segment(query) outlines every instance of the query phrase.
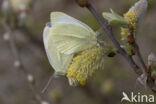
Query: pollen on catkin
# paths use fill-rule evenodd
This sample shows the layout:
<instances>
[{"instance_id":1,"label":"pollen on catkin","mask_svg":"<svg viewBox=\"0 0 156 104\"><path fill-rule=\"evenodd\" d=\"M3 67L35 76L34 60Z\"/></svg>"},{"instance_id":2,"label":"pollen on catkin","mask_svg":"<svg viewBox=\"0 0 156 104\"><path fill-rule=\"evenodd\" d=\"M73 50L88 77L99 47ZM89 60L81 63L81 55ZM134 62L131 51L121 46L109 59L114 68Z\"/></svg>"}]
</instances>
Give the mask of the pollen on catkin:
<instances>
[{"instance_id":1,"label":"pollen on catkin","mask_svg":"<svg viewBox=\"0 0 156 104\"><path fill-rule=\"evenodd\" d=\"M129 22L129 26L127 27L121 27L121 40L123 43L124 44L125 44L126 49L129 55L132 55L132 50L131 52L132 47L130 43L129 45L127 38L129 38L127 37L133 34L134 38L136 38L136 33L138 25L141 19L145 13L147 8L147 0L139 0L139 1L135 3L135 5L130 8L128 12L124 14L124 18Z\"/></svg>"},{"instance_id":2,"label":"pollen on catkin","mask_svg":"<svg viewBox=\"0 0 156 104\"><path fill-rule=\"evenodd\" d=\"M137 20L136 15L134 11L131 11L127 12L125 15L124 13L124 18L128 21L133 28L133 32L135 33L136 32L137 24ZM128 27L124 28L123 26L121 29L121 36L122 36L121 40L123 40L127 39L127 36L131 35L130 31L131 31Z\"/></svg>"},{"instance_id":3,"label":"pollen on catkin","mask_svg":"<svg viewBox=\"0 0 156 104\"><path fill-rule=\"evenodd\" d=\"M121 27L121 40L125 45L126 43L125 47L126 45L126 49L129 55L132 55L132 50L131 52L132 47L128 42L127 37L131 35L131 31L133 31L134 37L135 39L135 35L137 26L137 20L136 15L134 11L131 11L127 12L125 15L124 13L124 18L129 22L133 29L134 30L131 30L127 27Z\"/></svg>"},{"instance_id":4,"label":"pollen on catkin","mask_svg":"<svg viewBox=\"0 0 156 104\"><path fill-rule=\"evenodd\" d=\"M83 51L77 54L78 55L74 57L70 66L69 65L69 69L67 71L67 75L69 82L72 86L74 85L75 87L75 83L81 85L85 85L89 77L92 77L95 72L100 69L103 69L104 65L104 56L108 54L112 49L113 48L107 47L107 46L103 48L102 46L97 46L97 45L89 49Z\"/></svg>"},{"instance_id":5,"label":"pollen on catkin","mask_svg":"<svg viewBox=\"0 0 156 104\"><path fill-rule=\"evenodd\" d=\"M147 0L140 0L134 4L129 10L128 12L124 14L124 18L128 21L133 28L133 34L135 35L136 34L137 26L138 25L140 20L141 20L147 9L148 5ZM130 32L129 28L121 28L121 40L124 41L126 40L128 35L130 35Z\"/></svg>"}]
</instances>

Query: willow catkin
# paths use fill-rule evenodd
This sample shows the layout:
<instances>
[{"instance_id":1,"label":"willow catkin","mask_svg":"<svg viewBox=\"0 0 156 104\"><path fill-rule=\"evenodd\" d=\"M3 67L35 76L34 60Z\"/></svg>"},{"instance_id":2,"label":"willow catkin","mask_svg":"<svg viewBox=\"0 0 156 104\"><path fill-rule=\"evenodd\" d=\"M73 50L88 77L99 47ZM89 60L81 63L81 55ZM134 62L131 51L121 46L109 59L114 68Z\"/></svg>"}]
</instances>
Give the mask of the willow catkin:
<instances>
[{"instance_id":1,"label":"willow catkin","mask_svg":"<svg viewBox=\"0 0 156 104\"><path fill-rule=\"evenodd\" d=\"M132 31L129 27L121 27L121 40L125 45L126 43L126 50L127 50L129 55L133 54L131 52L131 48L132 48L130 44L127 43L127 38L130 34L131 36L131 30L133 33L135 39L136 37L136 35L137 27L139 23L139 22L142 18L146 11L147 7L147 0L140 0L136 3L135 4L135 5L130 8L128 12L124 14L124 17L129 23L132 27Z\"/></svg>"},{"instance_id":2,"label":"willow catkin","mask_svg":"<svg viewBox=\"0 0 156 104\"><path fill-rule=\"evenodd\" d=\"M100 69L103 69L104 67L104 56L108 55L108 53L112 51L112 48L108 46L104 47L100 46L95 45L97 46L95 46L89 49L83 51L79 53L78 54L78 55L73 58L72 62L67 71L67 75L69 82L69 84L73 86L77 86L78 84L81 85L85 85L89 77L92 77L95 72Z\"/></svg>"}]
</instances>

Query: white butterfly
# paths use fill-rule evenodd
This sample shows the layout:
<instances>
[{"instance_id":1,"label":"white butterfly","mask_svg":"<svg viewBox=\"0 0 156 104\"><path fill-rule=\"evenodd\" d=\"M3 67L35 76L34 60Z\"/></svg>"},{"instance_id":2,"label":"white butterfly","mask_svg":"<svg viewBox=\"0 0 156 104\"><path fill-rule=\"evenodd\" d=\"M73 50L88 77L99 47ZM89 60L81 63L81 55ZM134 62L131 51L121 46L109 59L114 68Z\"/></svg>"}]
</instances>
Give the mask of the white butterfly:
<instances>
[{"instance_id":1,"label":"white butterfly","mask_svg":"<svg viewBox=\"0 0 156 104\"><path fill-rule=\"evenodd\" d=\"M90 27L83 23L78 20L74 19L74 18L67 15L61 12L52 12L51 15L51 26L48 26L48 25L44 28L43 37L44 44L47 55L50 63L56 72L57 73L62 75L66 74L66 72L71 62L74 55L75 54L79 52L89 48L97 44L97 39L96 34Z\"/></svg>"}]
</instances>

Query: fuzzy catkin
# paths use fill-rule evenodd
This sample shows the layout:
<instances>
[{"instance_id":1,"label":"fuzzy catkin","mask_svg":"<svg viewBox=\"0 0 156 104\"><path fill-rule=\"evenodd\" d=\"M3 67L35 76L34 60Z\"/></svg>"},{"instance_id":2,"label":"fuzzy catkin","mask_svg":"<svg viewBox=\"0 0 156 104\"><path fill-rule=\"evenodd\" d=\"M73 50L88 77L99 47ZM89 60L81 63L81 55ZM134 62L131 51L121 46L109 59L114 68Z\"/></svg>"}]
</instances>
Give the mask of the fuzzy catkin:
<instances>
[{"instance_id":1,"label":"fuzzy catkin","mask_svg":"<svg viewBox=\"0 0 156 104\"><path fill-rule=\"evenodd\" d=\"M130 24L131 26L132 24L134 34L136 32L137 24L137 20L135 12L131 11L127 12L125 15L124 13L124 17ZM121 31L122 39L120 40L124 40L127 39L127 36L132 34L130 32L130 31L128 27L127 28L123 28L122 26Z\"/></svg>"},{"instance_id":2,"label":"fuzzy catkin","mask_svg":"<svg viewBox=\"0 0 156 104\"><path fill-rule=\"evenodd\" d=\"M132 31L129 27L121 27L121 41L125 44L126 44L125 46L127 51L129 55L133 55L132 54L131 48L132 48L130 44L128 43L127 38L129 35L133 35L130 33L134 32L133 33L134 38L136 38L136 35L137 27L139 23L139 22L142 18L146 11L147 7L147 0L140 0L136 3L135 4L135 5L130 8L128 12L124 14L124 17L129 23L132 27Z\"/></svg>"},{"instance_id":3,"label":"fuzzy catkin","mask_svg":"<svg viewBox=\"0 0 156 104\"><path fill-rule=\"evenodd\" d=\"M131 26L132 24L134 35L136 33L138 22L141 20L147 9L148 4L147 1L148 0L140 0L134 4L135 5L131 7L128 12L124 14L124 18L130 23ZM121 36L122 36L121 40L125 40L126 39L129 34L130 36L130 32L129 28L121 28Z\"/></svg>"},{"instance_id":4,"label":"fuzzy catkin","mask_svg":"<svg viewBox=\"0 0 156 104\"><path fill-rule=\"evenodd\" d=\"M69 81L73 81L75 82L71 82L75 87L75 83L78 83L80 85L85 85L89 77L92 77L95 72L100 69L103 69L104 65L104 56L108 54L112 49L111 47L107 47L107 46L103 48L102 46L95 46L91 48L83 51L78 54L78 55L73 58L71 65L70 65L68 70L67 71L67 76L69 80Z\"/></svg>"}]
</instances>

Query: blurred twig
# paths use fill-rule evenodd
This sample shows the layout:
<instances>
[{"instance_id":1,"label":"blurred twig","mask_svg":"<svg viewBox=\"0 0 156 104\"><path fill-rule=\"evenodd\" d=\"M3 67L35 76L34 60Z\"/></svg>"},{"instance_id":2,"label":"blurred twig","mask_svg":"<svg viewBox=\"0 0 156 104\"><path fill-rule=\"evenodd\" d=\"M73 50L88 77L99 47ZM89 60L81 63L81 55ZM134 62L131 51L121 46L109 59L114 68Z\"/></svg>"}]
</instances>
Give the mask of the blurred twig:
<instances>
[{"instance_id":1,"label":"blurred twig","mask_svg":"<svg viewBox=\"0 0 156 104\"><path fill-rule=\"evenodd\" d=\"M22 71L24 75L26 80L27 80L29 87L32 91L32 92L34 95L37 103L43 104L43 102L45 102L41 96L39 95L35 89L34 80L35 82L33 75L29 73L28 73L23 64L20 56L19 55L18 49L17 49L13 35L13 31L12 30L5 20L0 20L0 22L5 30L8 32L9 36L9 41L11 50L15 59L14 65L17 69L18 71Z\"/></svg>"},{"instance_id":2,"label":"blurred twig","mask_svg":"<svg viewBox=\"0 0 156 104\"><path fill-rule=\"evenodd\" d=\"M38 48L44 50L44 47L42 47L43 45L43 41L42 40L37 38L36 35L32 34L26 26L21 26L17 28L17 29L23 33L23 35L24 33L26 37L27 36L32 43L38 47L40 47Z\"/></svg>"}]
</instances>

